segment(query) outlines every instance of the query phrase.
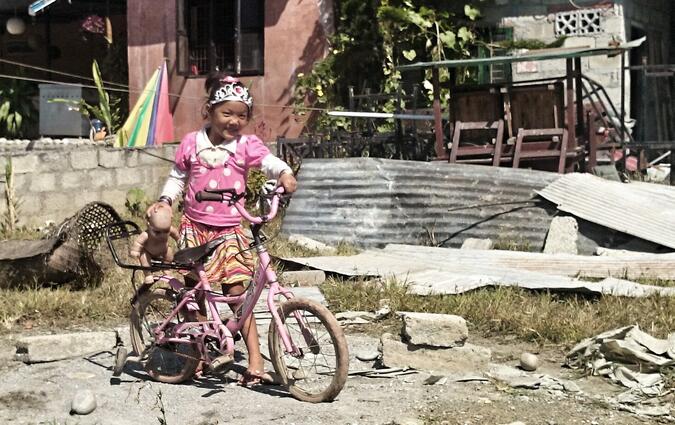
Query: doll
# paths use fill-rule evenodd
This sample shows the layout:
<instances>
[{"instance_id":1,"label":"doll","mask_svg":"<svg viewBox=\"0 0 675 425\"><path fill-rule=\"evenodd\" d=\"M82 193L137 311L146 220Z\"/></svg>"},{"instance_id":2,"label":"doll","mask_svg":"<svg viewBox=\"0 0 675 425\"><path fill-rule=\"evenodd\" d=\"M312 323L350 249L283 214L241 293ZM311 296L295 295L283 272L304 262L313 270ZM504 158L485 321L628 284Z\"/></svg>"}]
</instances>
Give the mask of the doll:
<instances>
[{"instance_id":1,"label":"doll","mask_svg":"<svg viewBox=\"0 0 675 425\"><path fill-rule=\"evenodd\" d=\"M157 203L149 207L146 213L146 217L147 229L136 237L130 249L130 253L131 257L136 258L143 267L150 267L150 260L162 260L168 262L173 261L173 251L169 245L169 236L177 242L179 235L177 229L171 225L172 217L172 210L170 206L161 203ZM153 277L150 271L144 270L145 278L144 283L153 283Z\"/></svg>"}]
</instances>

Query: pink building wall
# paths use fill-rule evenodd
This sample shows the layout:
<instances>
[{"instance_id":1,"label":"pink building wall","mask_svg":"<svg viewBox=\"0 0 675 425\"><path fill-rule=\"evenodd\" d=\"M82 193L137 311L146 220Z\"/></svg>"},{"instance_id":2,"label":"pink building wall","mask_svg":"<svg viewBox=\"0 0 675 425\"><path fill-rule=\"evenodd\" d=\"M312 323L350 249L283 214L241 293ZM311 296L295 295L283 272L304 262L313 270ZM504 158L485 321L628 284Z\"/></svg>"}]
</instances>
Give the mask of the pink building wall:
<instances>
[{"instance_id":1,"label":"pink building wall","mask_svg":"<svg viewBox=\"0 0 675 425\"><path fill-rule=\"evenodd\" d=\"M256 133L268 142L275 140L277 136L295 137L301 132L303 124L301 118L292 114L291 101L292 88L298 73L308 72L316 61L323 57L327 46L325 34L319 18L320 12L317 0L267 0L265 15L265 72L263 76L241 78L247 85L251 84L254 101L254 115L247 131ZM174 135L179 139L186 133L202 125L200 111L205 99L204 78L194 77L187 78L176 74L176 18L175 1L164 1L159 8L157 0L128 0L127 8L130 102L132 107L140 92L154 71L161 63L162 59L166 57L170 76L169 92L177 95L170 98L174 118Z\"/></svg>"}]
</instances>

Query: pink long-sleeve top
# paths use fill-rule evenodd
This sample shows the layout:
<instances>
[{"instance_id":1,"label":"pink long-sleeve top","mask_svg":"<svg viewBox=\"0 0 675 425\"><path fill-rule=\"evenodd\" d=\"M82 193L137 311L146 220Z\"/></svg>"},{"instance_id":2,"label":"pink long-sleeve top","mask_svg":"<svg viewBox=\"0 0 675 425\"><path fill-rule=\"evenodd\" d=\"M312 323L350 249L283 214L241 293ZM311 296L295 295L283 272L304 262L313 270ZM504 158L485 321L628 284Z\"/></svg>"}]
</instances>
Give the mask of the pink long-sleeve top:
<instances>
[{"instance_id":1,"label":"pink long-sleeve top","mask_svg":"<svg viewBox=\"0 0 675 425\"><path fill-rule=\"evenodd\" d=\"M261 169L270 178L277 178L283 172L292 172L287 164L274 156L256 135L241 135L238 139L215 146L209 140L205 129L187 134L182 140L176 152L174 167L161 194L174 199L184 190L184 214L192 220L212 226L223 227L238 226L241 221L241 216L235 207L219 202L196 202L195 197L196 192L208 189L234 189L239 193L246 191L246 182L249 169L254 168ZM243 205L244 199L238 201Z\"/></svg>"}]
</instances>

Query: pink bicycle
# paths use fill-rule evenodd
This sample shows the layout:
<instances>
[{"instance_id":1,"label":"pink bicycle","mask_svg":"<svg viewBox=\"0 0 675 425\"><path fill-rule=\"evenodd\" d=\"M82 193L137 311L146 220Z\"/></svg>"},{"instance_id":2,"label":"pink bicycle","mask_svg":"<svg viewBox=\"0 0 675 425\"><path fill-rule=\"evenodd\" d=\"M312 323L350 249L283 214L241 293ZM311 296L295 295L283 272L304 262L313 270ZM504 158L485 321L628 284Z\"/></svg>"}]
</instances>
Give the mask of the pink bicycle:
<instances>
[{"instance_id":1,"label":"pink bicycle","mask_svg":"<svg viewBox=\"0 0 675 425\"><path fill-rule=\"evenodd\" d=\"M117 254L114 242L119 239L127 239L141 231L133 221L116 223L107 227L106 238L115 262L121 267L133 270L132 281L135 291L131 301L130 330L134 355L129 357L123 347L118 348L113 374L118 377L127 361L139 362L151 378L164 383L180 383L193 377L201 361L205 371L210 368L222 370L231 364L231 360L222 365L223 359L234 359L234 343L245 321L251 314L265 287L268 291L266 304L272 318L268 335L269 357L281 382L296 399L311 402L331 401L340 393L347 379L349 361L347 343L340 325L327 308L311 300L294 297L289 289L280 285L264 244L265 238L260 228L276 216L283 188L261 194L270 211L259 217L252 216L238 201L244 197L233 189L204 191L197 194L197 201L220 201L234 206L249 223L253 239L250 247L257 252L258 262L253 278L243 294L235 296L228 296L213 291L204 271L203 263L224 239L216 239L204 245L175 252L173 263L153 261L149 268L123 263ZM154 284L143 284L136 288L134 276L137 271L148 270L155 272L168 269L193 271L199 278L197 285L188 287L180 279L164 274L155 276ZM207 310L207 321L189 321L186 317L193 317L200 304L195 300L203 300ZM233 316L222 321L218 306L235 305Z\"/></svg>"}]
</instances>

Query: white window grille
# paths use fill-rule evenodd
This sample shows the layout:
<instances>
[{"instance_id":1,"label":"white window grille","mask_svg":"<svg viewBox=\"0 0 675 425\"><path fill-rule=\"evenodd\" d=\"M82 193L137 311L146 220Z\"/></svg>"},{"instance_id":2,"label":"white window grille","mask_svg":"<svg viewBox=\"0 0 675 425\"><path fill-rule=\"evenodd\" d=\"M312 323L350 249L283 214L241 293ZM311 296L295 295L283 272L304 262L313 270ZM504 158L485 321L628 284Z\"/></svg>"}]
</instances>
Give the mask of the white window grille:
<instances>
[{"instance_id":1,"label":"white window grille","mask_svg":"<svg viewBox=\"0 0 675 425\"><path fill-rule=\"evenodd\" d=\"M601 23L601 10L597 9L581 10L557 13L555 20L555 32L556 36L568 36L594 34L602 32Z\"/></svg>"}]
</instances>

